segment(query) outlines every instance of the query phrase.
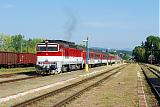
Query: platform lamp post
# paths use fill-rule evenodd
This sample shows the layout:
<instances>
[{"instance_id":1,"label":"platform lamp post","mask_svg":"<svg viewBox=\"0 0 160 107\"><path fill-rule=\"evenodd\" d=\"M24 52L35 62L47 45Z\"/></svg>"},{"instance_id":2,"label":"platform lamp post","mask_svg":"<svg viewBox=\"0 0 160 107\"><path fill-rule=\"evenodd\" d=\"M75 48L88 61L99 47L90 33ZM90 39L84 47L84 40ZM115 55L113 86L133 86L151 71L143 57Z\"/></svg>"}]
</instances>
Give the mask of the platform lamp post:
<instances>
[{"instance_id":1,"label":"platform lamp post","mask_svg":"<svg viewBox=\"0 0 160 107\"><path fill-rule=\"evenodd\" d=\"M89 57L88 52L88 36L86 40L83 40L83 42L87 43L85 44L86 48L86 60L85 69L88 73L89 69L88 62L88 55Z\"/></svg>"},{"instance_id":2,"label":"platform lamp post","mask_svg":"<svg viewBox=\"0 0 160 107\"><path fill-rule=\"evenodd\" d=\"M115 60L115 64L117 64L117 54L116 56L117 51L115 49L114 54Z\"/></svg>"},{"instance_id":3,"label":"platform lamp post","mask_svg":"<svg viewBox=\"0 0 160 107\"><path fill-rule=\"evenodd\" d=\"M109 57L109 52L110 48L106 49L107 62L107 67L109 64L109 59L108 61Z\"/></svg>"},{"instance_id":4,"label":"platform lamp post","mask_svg":"<svg viewBox=\"0 0 160 107\"><path fill-rule=\"evenodd\" d=\"M152 52L153 43L151 46L151 65L152 63L152 59L153 61L152 57L153 53Z\"/></svg>"}]
</instances>

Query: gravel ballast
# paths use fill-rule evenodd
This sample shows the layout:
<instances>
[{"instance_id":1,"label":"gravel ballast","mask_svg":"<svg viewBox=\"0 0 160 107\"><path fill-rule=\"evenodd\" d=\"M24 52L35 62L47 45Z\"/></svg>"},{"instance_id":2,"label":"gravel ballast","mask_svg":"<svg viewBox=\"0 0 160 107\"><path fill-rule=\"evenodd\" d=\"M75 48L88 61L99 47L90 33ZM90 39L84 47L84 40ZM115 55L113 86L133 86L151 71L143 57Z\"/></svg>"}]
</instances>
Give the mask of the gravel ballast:
<instances>
[{"instance_id":1,"label":"gravel ballast","mask_svg":"<svg viewBox=\"0 0 160 107\"><path fill-rule=\"evenodd\" d=\"M40 87L42 87L48 85L53 84L58 82L67 80L71 78L75 78L80 75L90 73L94 71L98 71L104 69L111 69L115 67L119 66L121 65L115 65L111 66L103 66L90 69L90 72L84 72L83 70L68 72L69 73L64 73L56 75L48 76L40 78L26 80L13 83L3 84L0 85L0 99L8 96L15 95L21 92L23 92ZM1 104L5 105L10 106L13 104L18 103L25 100L32 98L45 93L53 90L60 87L61 86L56 86L54 87L42 90L38 92L30 94L28 94L22 97L19 97L15 99L10 100L4 103ZM70 82L65 82L67 83L60 85L63 86L69 84L75 81L68 81Z\"/></svg>"},{"instance_id":2,"label":"gravel ballast","mask_svg":"<svg viewBox=\"0 0 160 107\"><path fill-rule=\"evenodd\" d=\"M140 69L138 66L138 64L132 64L130 65L124 69L119 73L109 80L106 81L101 84L100 86L96 87L85 93L81 96L67 105L65 106L70 107L138 107L138 103L137 88L137 70L141 70Z\"/></svg>"}]
</instances>

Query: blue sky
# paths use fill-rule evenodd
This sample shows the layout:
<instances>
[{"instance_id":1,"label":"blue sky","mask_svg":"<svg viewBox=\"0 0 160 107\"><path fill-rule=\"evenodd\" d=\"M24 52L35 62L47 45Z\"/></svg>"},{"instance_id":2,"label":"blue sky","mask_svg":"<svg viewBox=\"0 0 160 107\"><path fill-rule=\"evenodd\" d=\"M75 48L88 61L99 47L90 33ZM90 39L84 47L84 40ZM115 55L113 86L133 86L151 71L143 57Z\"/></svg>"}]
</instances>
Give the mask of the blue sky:
<instances>
[{"instance_id":1,"label":"blue sky","mask_svg":"<svg viewBox=\"0 0 160 107\"><path fill-rule=\"evenodd\" d=\"M114 48L118 49L129 48L134 48L134 46L138 45L149 35L159 35L159 0L0 0L0 33L9 34L13 35L16 34L23 34L27 38L34 38L57 39L68 39L77 43L82 43L82 40L89 36L89 47L95 47Z\"/></svg>"}]
</instances>

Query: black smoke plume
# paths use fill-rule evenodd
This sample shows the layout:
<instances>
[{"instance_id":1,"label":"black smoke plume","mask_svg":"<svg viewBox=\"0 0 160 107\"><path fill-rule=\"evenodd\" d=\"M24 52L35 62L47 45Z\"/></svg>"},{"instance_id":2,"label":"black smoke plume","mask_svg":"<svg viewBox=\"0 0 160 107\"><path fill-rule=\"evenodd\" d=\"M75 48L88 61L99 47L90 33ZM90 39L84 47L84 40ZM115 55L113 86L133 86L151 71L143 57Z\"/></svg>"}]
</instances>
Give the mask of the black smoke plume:
<instances>
[{"instance_id":1,"label":"black smoke plume","mask_svg":"<svg viewBox=\"0 0 160 107\"><path fill-rule=\"evenodd\" d=\"M75 15L71 9L65 9L65 12L67 16L67 20L65 24L66 31L65 32L65 40L70 41L71 41L71 39L75 30L76 30L77 23L77 19Z\"/></svg>"}]
</instances>

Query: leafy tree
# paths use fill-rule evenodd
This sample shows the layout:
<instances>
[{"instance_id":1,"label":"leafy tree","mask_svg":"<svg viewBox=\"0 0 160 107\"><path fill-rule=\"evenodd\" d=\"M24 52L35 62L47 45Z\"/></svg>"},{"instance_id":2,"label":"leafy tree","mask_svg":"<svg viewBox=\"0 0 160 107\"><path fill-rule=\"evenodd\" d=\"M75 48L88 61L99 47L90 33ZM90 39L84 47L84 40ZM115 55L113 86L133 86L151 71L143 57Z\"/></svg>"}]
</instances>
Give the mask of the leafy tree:
<instances>
[{"instance_id":1,"label":"leafy tree","mask_svg":"<svg viewBox=\"0 0 160 107\"><path fill-rule=\"evenodd\" d=\"M155 56L157 64L160 60L160 37L151 35L147 37L145 42L142 42L141 46L135 47L133 51L133 55L134 55L136 60L142 62L148 62L148 58L150 54L151 56L151 50L154 56Z\"/></svg>"},{"instance_id":2,"label":"leafy tree","mask_svg":"<svg viewBox=\"0 0 160 107\"><path fill-rule=\"evenodd\" d=\"M37 43L44 41L42 40L44 39L36 38L34 39L30 39L27 41L28 45L27 44L28 52L36 53L34 52L36 52L35 48Z\"/></svg>"},{"instance_id":3,"label":"leafy tree","mask_svg":"<svg viewBox=\"0 0 160 107\"><path fill-rule=\"evenodd\" d=\"M149 36L146 38L145 46L146 50L146 61L147 59L151 53L151 50L160 50L159 43L160 45L160 37L156 36L151 36L153 35ZM160 60L160 51L152 51L153 55L155 56L157 64Z\"/></svg>"},{"instance_id":4,"label":"leafy tree","mask_svg":"<svg viewBox=\"0 0 160 107\"><path fill-rule=\"evenodd\" d=\"M0 41L3 41L3 44L0 44L0 51L4 51L15 52L26 52L35 53L35 48L36 44L43 41L44 40L40 38L36 38L32 39L30 37L27 41L24 36L20 34L16 35L12 35L12 36L10 35L0 34Z\"/></svg>"},{"instance_id":5,"label":"leafy tree","mask_svg":"<svg viewBox=\"0 0 160 107\"><path fill-rule=\"evenodd\" d=\"M130 59L130 58L129 54L125 53L122 57L122 59L126 60Z\"/></svg>"},{"instance_id":6,"label":"leafy tree","mask_svg":"<svg viewBox=\"0 0 160 107\"><path fill-rule=\"evenodd\" d=\"M12 40L10 36L9 35L1 34L0 35L0 39L2 42L2 44L0 44L0 51L8 51L12 50L13 52L14 49L11 44Z\"/></svg>"},{"instance_id":7,"label":"leafy tree","mask_svg":"<svg viewBox=\"0 0 160 107\"><path fill-rule=\"evenodd\" d=\"M24 42L23 38L25 37L20 34L17 35L13 36L11 36L12 40L12 43L11 43L13 47L15 52L22 52L23 51L22 48Z\"/></svg>"},{"instance_id":8,"label":"leafy tree","mask_svg":"<svg viewBox=\"0 0 160 107\"><path fill-rule=\"evenodd\" d=\"M134 56L137 61L144 62L145 60L145 48L141 46L138 46L134 48L133 53Z\"/></svg>"}]
</instances>

